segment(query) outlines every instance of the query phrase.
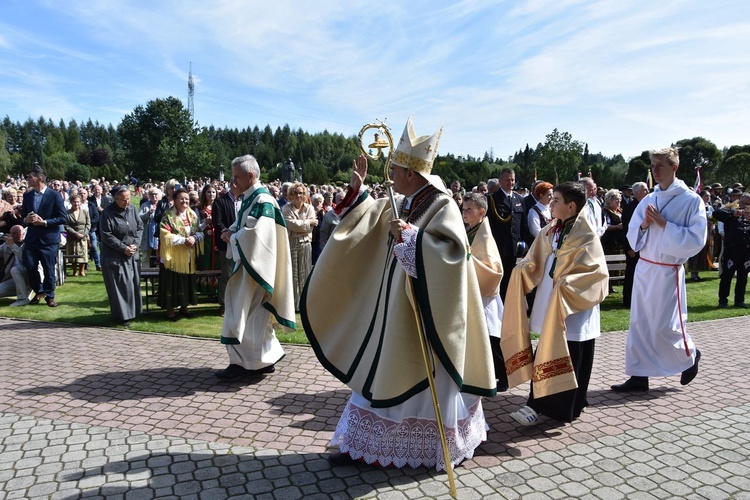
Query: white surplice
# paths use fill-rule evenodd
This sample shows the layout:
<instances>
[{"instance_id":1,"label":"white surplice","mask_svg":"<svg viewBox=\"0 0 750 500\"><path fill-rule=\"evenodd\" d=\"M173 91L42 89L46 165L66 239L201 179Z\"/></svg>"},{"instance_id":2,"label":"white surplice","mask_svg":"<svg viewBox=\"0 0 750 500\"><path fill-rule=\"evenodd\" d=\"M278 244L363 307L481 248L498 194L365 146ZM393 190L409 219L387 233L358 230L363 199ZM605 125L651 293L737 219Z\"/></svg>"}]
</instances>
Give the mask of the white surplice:
<instances>
[{"instance_id":1,"label":"white surplice","mask_svg":"<svg viewBox=\"0 0 750 500\"><path fill-rule=\"evenodd\" d=\"M690 355L686 353L683 337L682 328L687 325L687 308L684 263L705 246L707 221L703 200L688 188L683 181L676 179L665 191L659 186L639 203L630 222L627 237L633 250L640 253L640 259L635 270L630 321L626 350L626 374L632 376L668 376L680 373L693 365L695 357L695 347L689 335L685 332L687 345ZM648 205L654 205L667 221L664 229L653 223L645 230L640 229Z\"/></svg>"}]
</instances>

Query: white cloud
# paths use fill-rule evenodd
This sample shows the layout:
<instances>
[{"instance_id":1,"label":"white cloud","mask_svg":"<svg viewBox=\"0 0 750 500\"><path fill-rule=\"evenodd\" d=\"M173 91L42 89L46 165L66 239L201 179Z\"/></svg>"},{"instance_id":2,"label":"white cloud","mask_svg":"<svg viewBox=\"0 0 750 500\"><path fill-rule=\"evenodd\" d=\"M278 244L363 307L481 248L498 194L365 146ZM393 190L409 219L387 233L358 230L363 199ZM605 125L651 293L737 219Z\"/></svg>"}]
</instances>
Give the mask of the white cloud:
<instances>
[{"instance_id":1,"label":"white cloud","mask_svg":"<svg viewBox=\"0 0 750 500\"><path fill-rule=\"evenodd\" d=\"M186 102L188 66L193 63L196 117L202 125L241 127L290 124L314 132L324 129L353 135L365 121L387 117L397 135L408 115L413 113L419 133L429 133L445 122L441 151L480 156L488 149L505 158L528 143L534 147L554 128L570 131L576 139L589 143L592 151L632 156L653 145L647 141L670 142L700 134L720 145L743 140L748 105L750 10L743 2L685 0L660 2L564 1L538 0L506 4L471 0L460 2L381 2L309 1L239 2L228 0L203 2L114 0L106 2L75 0L63 3L33 1L11 4L0 30L0 72L5 90L0 102L11 118L21 115L64 113L116 124L137 105L170 94Z\"/></svg>"}]
</instances>

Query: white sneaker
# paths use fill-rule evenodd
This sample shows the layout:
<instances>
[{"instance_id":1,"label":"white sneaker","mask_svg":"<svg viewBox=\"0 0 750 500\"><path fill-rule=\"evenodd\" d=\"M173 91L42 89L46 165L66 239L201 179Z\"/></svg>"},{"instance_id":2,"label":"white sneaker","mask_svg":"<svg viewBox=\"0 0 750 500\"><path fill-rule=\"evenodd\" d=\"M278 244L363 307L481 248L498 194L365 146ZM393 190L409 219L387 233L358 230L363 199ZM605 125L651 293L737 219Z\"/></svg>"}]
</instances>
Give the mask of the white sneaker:
<instances>
[{"instance_id":1,"label":"white sneaker","mask_svg":"<svg viewBox=\"0 0 750 500\"><path fill-rule=\"evenodd\" d=\"M14 302L9 305L11 307L24 306L30 304L30 300L27 298L28 299L24 299L18 300Z\"/></svg>"},{"instance_id":2,"label":"white sneaker","mask_svg":"<svg viewBox=\"0 0 750 500\"><path fill-rule=\"evenodd\" d=\"M518 411L510 413L511 418L520 424L526 426L534 425L538 421L539 417L536 411L531 408L527 406L522 406Z\"/></svg>"}]
</instances>

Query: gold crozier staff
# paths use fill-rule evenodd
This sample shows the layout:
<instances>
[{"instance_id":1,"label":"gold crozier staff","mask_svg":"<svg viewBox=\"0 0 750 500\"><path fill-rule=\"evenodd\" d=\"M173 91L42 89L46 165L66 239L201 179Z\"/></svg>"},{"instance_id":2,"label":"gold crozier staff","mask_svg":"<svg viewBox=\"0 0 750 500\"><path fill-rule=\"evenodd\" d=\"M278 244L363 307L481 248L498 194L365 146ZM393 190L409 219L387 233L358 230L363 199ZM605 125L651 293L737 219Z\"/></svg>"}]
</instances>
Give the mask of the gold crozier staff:
<instances>
[{"instance_id":1,"label":"gold crozier staff","mask_svg":"<svg viewBox=\"0 0 750 500\"><path fill-rule=\"evenodd\" d=\"M363 154L357 159L357 167L354 172L363 184L366 173L368 158L376 161L383 156L382 149L386 145L383 140L379 138L379 134L375 133L375 142L368 146L377 150L377 154L373 156L365 149L362 140L364 132L369 129L375 129L386 135L389 154L386 158L384 169L385 186L394 220L390 220L391 234L398 241L402 228L407 225L394 214L399 214L393 191L394 182L391 178L391 156L393 152L393 139L387 126L383 122L367 124L358 133L360 148ZM434 378L434 358L425 335L420 312L411 277L407 277L407 284L418 332L425 370L428 381L436 418L449 483L450 493L455 498L457 493L448 444Z\"/></svg>"}]
</instances>

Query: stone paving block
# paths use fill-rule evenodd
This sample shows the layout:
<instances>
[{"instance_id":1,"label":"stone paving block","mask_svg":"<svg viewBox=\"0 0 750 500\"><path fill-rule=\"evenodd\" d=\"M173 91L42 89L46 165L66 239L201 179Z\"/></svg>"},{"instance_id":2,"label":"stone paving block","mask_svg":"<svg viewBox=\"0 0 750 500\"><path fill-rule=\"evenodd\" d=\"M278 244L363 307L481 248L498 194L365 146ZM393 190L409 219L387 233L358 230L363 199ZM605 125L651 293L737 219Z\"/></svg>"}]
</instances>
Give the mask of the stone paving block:
<instances>
[{"instance_id":1,"label":"stone paving block","mask_svg":"<svg viewBox=\"0 0 750 500\"><path fill-rule=\"evenodd\" d=\"M48 333L56 338L71 332L65 343L66 357L78 368L73 374L46 362L51 372L18 388L4 373L21 360L32 363L38 352L8 338L12 358L0 351L0 490L7 491L7 482L31 474L42 492L50 482L58 488L48 496L71 491L70 498L104 495L125 498L128 493L199 498L202 492L243 495L274 499L279 491L307 498L349 498L353 496L388 498L416 498L434 490L434 498L449 498L445 476L421 469L383 470L365 466L332 469L327 462L328 443L349 392L320 368L308 348L289 347L280 371L295 375L294 380L269 375L261 383L227 392L202 374L174 381L175 373L191 373L192 366L213 367L217 357L208 347L219 343L150 335L146 344L141 333L92 330L110 350L137 353L137 366L97 368L96 345L75 346L81 330L57 326ZM528 388L518 388L505 396L485 400L485 411L492 428L476 460L456 470L460 498L565 498L571 496L593 498L604 492L612 498L673 498L678 484L689 488L688 499L699 491L724 498L749 491L747 463L750 435L750 385L733 398L725 398L718 382L728 377L742 381L742 374L707 364L687 391L671 378L658 383L647 396L624 396L609 392L607 386L620 380L625 334L616 332L601 337L586 411L578 422L553 428L519 429L506 417L523 399ZM706 355L721 353L725 345L737 346L739 356L750 357L750 347L730 337L750 328L750 317L691 325L691 332ZM161 387L150 385L150 397L139 399L134 389L154 378L150 373L160 373ZM64 392L34 395L29 386L68 386ZM185 473L170 474L164 456L189 465ZM219 479L236 474L243 479L240 485L222 488ZM107 482L103 486L79 490L97 477ZM316 427L296 426L311 419L322 425ZM23 497L27 489L13 489L10 496ZM23 447L32 442L46 440L46 446ZM257 425L250 438L241 429ZM549 489L541 479L549 479L555 485ZM294 443L299 436L306 440L301 447ZM29 467L38 456L43 464ZM205 477L197 478L202 469L210 471ZM119 383L126 390L114 395ZM178 359L182 368L169 368ZM0 342L5 320L0 319ZM275 474L283 469L290 478ZM266 471L276 479L263 479ZM56 419L41 418L47 412ZM9 470L18 476L2 476ZM581 494L571 493L574 484ZM56 468L43 470L55 462Z\"/></svg>"}]
</instances>

